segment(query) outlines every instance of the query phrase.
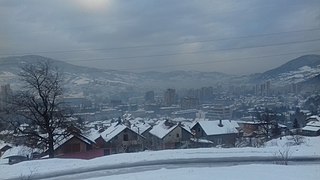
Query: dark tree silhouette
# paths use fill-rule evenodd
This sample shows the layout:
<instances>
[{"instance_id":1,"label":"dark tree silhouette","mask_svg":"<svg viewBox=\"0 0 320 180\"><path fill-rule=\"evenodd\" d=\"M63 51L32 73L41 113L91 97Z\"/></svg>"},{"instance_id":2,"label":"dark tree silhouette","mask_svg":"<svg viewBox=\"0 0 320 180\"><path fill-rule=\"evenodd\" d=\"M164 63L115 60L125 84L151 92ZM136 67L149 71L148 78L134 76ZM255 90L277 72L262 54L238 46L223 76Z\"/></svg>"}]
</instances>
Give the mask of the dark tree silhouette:
<instances>
[{"instance_id":1,"label":"dark tree silhouette","mask_svg":"<svg viewBox=\"0 0 320 180\"><path fill-rule=\"evenodd\" d=\"M296 129L300 128L300 126L297 119L295 117L293 124L293 128Z\"/></svg>"},{"instance_id":2,"label":"dark tree silhouette","mask_svg":"<svg viewBox=\"0 0 320 180\"><path fill-rule=\"evenodd\" d=\"M12 97L12 109L15 115L16 116L9 121L15 127L16 131L30 140L39 146L40 144L44 145L50 158L54 157L54 147L57 137L69 134L73 130L77 127L77 123L69 118L71 114L65 106L62 100L63 91L62 86L63 79L61 73L54 68L50 62L46 61L47 62L39 62L35 64L28 64L22 67L22 71L19 75L21 80L25 86ZM28 124L27 128L20 127L22 122ZM17 118L17 115L23 119Z\"/></svg>"}]
</instances>

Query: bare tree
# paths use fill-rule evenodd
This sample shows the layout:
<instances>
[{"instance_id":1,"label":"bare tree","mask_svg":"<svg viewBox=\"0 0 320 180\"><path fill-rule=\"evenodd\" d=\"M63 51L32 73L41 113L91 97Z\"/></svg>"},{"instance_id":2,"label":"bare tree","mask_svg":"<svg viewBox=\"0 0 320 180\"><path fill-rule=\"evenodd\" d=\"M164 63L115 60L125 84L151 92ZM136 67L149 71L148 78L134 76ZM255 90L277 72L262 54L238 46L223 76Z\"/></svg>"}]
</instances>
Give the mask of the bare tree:
<instances>
[{"instance_id":1,"label":"bare tree","mask_svg":"<svg viewBox=\"0 0 320 180\"><path fill-rule=\"evenodd\" d=\"M288 145L285 146L278 150L279 151L275 153L275 157L277 158L276 164L287 165L288 165L288 163L291 157L292 153L290 149L290 146L286 146Z\"/></svg>"},{"instance_id":2,"label":"bare tree","mask_svg":"<svg viewBox=\"0 0 320 180\"><path fill-rule=\"evenodd\" d=\"M299 135L293 135L289 137L288 136L288 140L292 140L293 141L293 145L300 145L304 143L305 142L305 138L303 136Z\"/></svg>"},{"instance_id":3,"label":"bare tree","mask_svg":"<svg viewBox=\"0 0 320 180\"><path fill-rule=\"evenodd\" d=\"M46 61L44 62L39 62L35 64L28 64L22 67L22 71L19 75L21 80L25 85L22 89L13 96L12 101L12 108L15 114L14 118L11 118L10 123L14 126L16 131L26 137L31 141L39 146L40 144L44 145L50 158L54 157L54 146L57 137L70 133L71 129L75 129L76 124L68 118L70 114L65 107L62 100L63 90L62 85L63 79L61 74L50 62ZM29 125L26 127L21 127L22 122Z\"/></svg>"},{"instance_id":4,"label":"bare tree","mask_svg":"<svg viewBox=\"0 0 320 180\"><path fill-rule=\"evenodd\" d=\"M272 112L268 109L266 109L261 115L260 112L258 116L257 116L260 123L260 132L267 140L272 138L271 137L274 135L275 132L277 134L279 130L278 123L277 125L276 119Z\"/></svg>"}]
</instances>

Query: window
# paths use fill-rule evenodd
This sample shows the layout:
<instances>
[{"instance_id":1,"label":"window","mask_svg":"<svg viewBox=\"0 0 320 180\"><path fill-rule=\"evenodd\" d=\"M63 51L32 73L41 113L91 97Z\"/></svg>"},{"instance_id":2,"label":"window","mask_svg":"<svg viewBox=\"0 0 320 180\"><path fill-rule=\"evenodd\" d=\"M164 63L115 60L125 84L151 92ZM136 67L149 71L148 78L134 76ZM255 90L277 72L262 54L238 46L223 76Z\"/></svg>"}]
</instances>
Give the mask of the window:
<instances>
[{"instance_id":1,"label":"window","mask_svg":"<svg viewBox=\"0 0 320 180\"><path fill-rule=\"evenodd\" d=\"M176 136L178 139L180 137L179 133L177 133Z\"/></svg>"},{"instance_id":2,"label":"window","mask_svg":"<svg viewBox=\"0 0 320 180\"><path fill-rule=\"evenodd\" d=\"M123 141L128 141L129 137L128 139L128 134L124 134L123 137Z\"/></svg>"}]
</instances>

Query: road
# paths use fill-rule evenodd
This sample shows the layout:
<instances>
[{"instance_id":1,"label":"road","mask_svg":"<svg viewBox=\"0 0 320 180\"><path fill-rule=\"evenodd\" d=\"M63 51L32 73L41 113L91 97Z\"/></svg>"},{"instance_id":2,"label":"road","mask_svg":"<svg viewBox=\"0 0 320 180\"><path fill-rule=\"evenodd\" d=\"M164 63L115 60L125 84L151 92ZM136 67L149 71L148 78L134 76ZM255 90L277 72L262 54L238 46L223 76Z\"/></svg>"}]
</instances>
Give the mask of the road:
<instances>
[{"instance_id":1,"label":"road","mask_svg":"<svg viewBox=\"0 0 320 180\"><path fill-rule=\"evenodd\" d=\"M280 161L279 159L274 157L233 157L231 158L204 158L182 159L169 160L151 161L134 163L126 164L122 164L97 167L93 168L79 169L49 174L34 174L31 179L35 179L40 180L44 179L49 180L71 180L86 179L96 177L104 177L114 175L126 174L138 172L152 171L164 168L168 169L172 169L194 167L223 167L239 165L256 164L273 164ZM320 158L315 158L298 157L294 158L290 158L289 165L297 165L316 164L320 164ZM15 179L9 179L12 180L17 180Z\"/></svg>"}]
</instances>

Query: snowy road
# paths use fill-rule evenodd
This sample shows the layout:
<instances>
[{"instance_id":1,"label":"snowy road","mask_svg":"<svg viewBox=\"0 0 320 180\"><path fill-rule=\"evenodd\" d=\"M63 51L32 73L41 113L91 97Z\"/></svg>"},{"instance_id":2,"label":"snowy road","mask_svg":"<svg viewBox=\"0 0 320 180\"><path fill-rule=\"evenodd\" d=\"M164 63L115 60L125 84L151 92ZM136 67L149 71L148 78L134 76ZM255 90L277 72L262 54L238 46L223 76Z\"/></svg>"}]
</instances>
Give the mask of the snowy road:
<instances>
[{"instance_id":1,"label":"snowy road","mask_svg":"<svg viewBox=\"0 0 320 180\"><path fill-rule=\"evenodd\" d=\"M105 177L117 175L122 175L126 174L146 172L164 169L173 169L196 168L205 168L224 167L228 167L240 165L261 164L274 164L278 160L273 157L269 158L263 157L254 157L250 158L223 158L219 159L215 158L210 158L206 159L198 158L186 160L187 159L171 161L170 160L158 161L153 161L147 162L118 165L107 167L101 167L101 169L80 171L72 171L62 174L48 174L36 177L35 175L32 179L61 180L61 179L68 180L88 179L91 178ZM295 158L290 161L288 165L315 165L313 164L320 165L320 158Z\"/></svg>"}]
</instances>

